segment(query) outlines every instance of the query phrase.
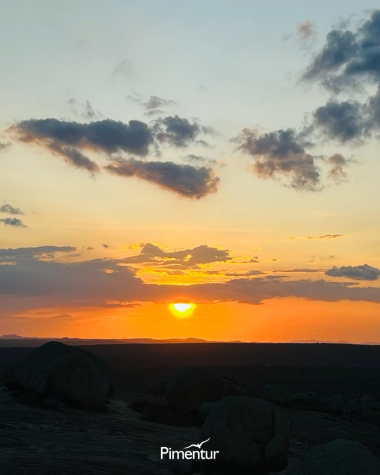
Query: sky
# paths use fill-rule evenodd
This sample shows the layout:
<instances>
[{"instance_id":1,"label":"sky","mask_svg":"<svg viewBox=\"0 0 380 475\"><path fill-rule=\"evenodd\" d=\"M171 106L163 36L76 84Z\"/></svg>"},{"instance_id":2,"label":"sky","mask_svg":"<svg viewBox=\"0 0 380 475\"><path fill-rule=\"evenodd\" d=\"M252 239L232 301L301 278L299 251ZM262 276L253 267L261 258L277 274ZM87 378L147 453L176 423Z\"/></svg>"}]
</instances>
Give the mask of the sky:
<instances>
[{"instance_id":1,"label":"sky","mask_svg":"<svg viewBox=\"0 0 380 475\"><path fill-rule=\"evenodd\" d=\"M352 0L329 2L218 0L185 2L171 1L37 1L3 2L0 8L0 100L0 334L14 333L25 336L100 338L202 338L218 341L325 341L380 342L380 202L379 198L380 80L380 13L374 2ZM188 313L172 311L175 303L192 304Z\"/></svg>"}]
</instances>

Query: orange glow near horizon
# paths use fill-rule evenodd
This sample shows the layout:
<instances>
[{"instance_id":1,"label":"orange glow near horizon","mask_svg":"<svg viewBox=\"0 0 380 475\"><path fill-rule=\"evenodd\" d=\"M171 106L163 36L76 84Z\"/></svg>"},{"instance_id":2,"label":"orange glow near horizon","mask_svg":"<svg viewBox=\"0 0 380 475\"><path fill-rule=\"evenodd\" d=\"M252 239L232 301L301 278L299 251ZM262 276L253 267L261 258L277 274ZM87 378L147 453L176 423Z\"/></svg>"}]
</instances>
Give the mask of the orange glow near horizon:
<instances>
[{"instance_id":1,"label":"orange glow near horizon","mask_svg":"<svg viewBox=\"0 0 380 475\"><path fill-rule=\"evenodd\" d=\"M12 328L2 327L2 333L16 333L24 336L98 338L153 338L157 339L176 338L201 338L213 341L281 342L313 340L321 341L380 342L379 305L373 303L344 301L338 302L326 302L292 298L264 300L261 305L240 304L235 302L203 303L193 304L191 318L184 317L183 313L172 313L167 303L144 303L128 308L108 309L92 307L38 308L24 313L18 318L14 318ZM179 300L174 303L185 303ZM358 318L360 313L360 326Z\"/></svg>"}]
</instances>

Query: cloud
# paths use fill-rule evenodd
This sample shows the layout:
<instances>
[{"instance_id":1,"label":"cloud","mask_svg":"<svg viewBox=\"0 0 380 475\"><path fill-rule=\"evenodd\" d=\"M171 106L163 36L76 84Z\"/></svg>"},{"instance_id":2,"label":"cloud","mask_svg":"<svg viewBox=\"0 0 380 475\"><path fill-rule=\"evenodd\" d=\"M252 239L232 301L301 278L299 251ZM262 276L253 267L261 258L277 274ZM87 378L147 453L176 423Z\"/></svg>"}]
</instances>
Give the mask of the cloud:
<instances>
[{"instance_id":1,"label":"cloud","mask_svg":"<svg viewBox=\"0 0 380 475\"><path fill-rule=\"evenodd\" d=\"M0 141L0 152L4 151L11 147L11 143L10 142L6 142Z\"/></svg>"},{"instance_id":2,"label":"cloud","mask_svg":"<svg viewBox=\"0 0 380 475\"><path fill-rule=\"evenodd\" d=\"M194 248L183 249L174 251L167 251L155 244L151 243L143 243L139 245L141 249L140 254L123 259L123 263L132 264L141 264L154 263L154 265L161 266L172 269L180 269L197 268L201 264L208 264L218 262L228 262L232 259L228 250L205 245L201 245Z\"/></svg>"},{"instance_id":3,"label":"cloud","mask_svg":"<svg viewBox=\"0 0 380 475\"><path fill-rule=\"evenodd\" d=\"M53 153L62 156L67 163L79 169L84 169L89 171L92 173L98 173L100 170L99 166L93 161L83 154L80 151L73 147L62 146L57 142L51 142L48 147Z\"/></svg>"},{"instance_id":4,"label":"cloud","mask_svg":"<svg viewBox=\"0 0 380 475\"><path fill-rule=\"evenodd\" d=\"M313 114L313 125L324 137L338 141L343 144L350 141L359 141L363 136L367 134L367 122L364 116L363 106L357 102L351 101L338 102L330 101L328 103L315 110Z\"/></svg>"},{"instance_id":5,"label":"cloud","mask_svg":"<svg viewBox=\"0 0 380 475\"><path fill-rule=\"evenodd\" d=\"M0 249L0 258L5 257L12 257L39 258L43 256L53 256L59 252L67 253L71 252L76 251L76 247L68 246L40 246L36 247L16 248L10 248L6 249L4 248Z\"/></svg>"},{"instance_id":6,"label":"cloud","mask_svg":"<svg viewBox=\"0 0 380 475\"><path fill-rule=\"evenodd\" d=\"M73 306L103 306L107 304L142 302L158 302L167 303L180 296L196 302L226 302L233 301L255 305L269 299L291 297L332 302L344 300L380 303L380 287L361 287L354 283L334 282L322 280L312 281L307 279L287 281L283 276L253 277L246 278L236 277L226 282L189 285L167 285L147 284L135 276L134 271L128 267L123 260L99 259L81 262L59 262L33 259L19 254L17 258L17 265L0 265L0 294L2 305L2 316L28 309L56 306L61 308L60 312L65 313ZM199 251L203 257L205 251Z\"/></svg>"},{"instance_id":7,"label":"cloud","mask_svg":"<svg viewBox=\"0 0 380 475\"><path fill-rule=\"evenodd\" d=\"M257 131L245 129L235 140L239 145L240 150L250 155L254 158L254 163L251 170L260 178L266 179L284 177L289 181L289 186L297 190L316 191L321 189L320 173L315 161L315 157L306 152L301 139L293 129L280 130L263 134L259 134Z\"/></svg>"},{"instance_id":8,"label":"cloud","mask_svg":"<svg viewBox=\"0 0 380 475\"><path fill-rule=\"evenodd\" d=\"M146 123L136 120L132 120L126 123L109 119L91 122L92 123L81 123L56 120L58 119L34 119L22 121L10 129L15 132L19 140L26 142L34 142L38 144L43 144L51 148L56 147L61 150L64 147L73 147L93 150L110 154L118 152L125 152L142 156L146 156L154 139L152 132Z\"/></svg>"},{"instance_id":9,"label":"cloud","mask_svg":"<svg viewBox=\"0 0 380 475\"><path fill-rule=\"evenodd\" d=\"M52 320L65 321L71 321L73 318L73 316L67 313L63 313L56 315L51 315L43 313L39 314L33 312L32 314L28 315L14 315L13 318L17 320L22 320L26 321L30 320L37 321L37 320L42 321Z\"/></svg>"},{"instance_id":10,"label":"cloud","mask_svg":"<svg viewBox=\"0 0 380 475\"><path fill-rule=\"evenodd\" d=\"M374 83L380 83L380 10L376 10L372 14L370 19L363 24L354 32L342 29L334 29L328 33L324 47L313 59L307 70L303 76L303 80L308 81L315 81L321 84L322 86L334 91L339 92L347 88L358 87L362 79Z\"/></svg>"},{"instance_id":11,"label":"cloud","mask_svg":"<svg viewBox=\"0 0 380 475\"><path fill-rule=\"evenodd\" d=\"M300 41L305 42L312 40L314 40L316 36L316 27L315 23L309 20L306 20L306 21L298 23L297 26L297 35Z\"/></svg>"},{"instance_id":12,"label":"cloud","mask_svg":"<svg viewBox=\"0 0 380 475\"><path fill-rule=\"evenodd\" d=\"M194 121L190 122L187 118L181 118L177 115L173 116L169 116L164 118L157 119L155 123L155 129L157 133L157 139L161 142L166 142L175 147L180 148L186 147L192 143L202 143L203 141L197 138L202 134L211 134L213 133L212 129L201 125Z\"/></svg>"},{"instance_id":13,"label":"cloud","mask_svg":"<svg viewBox=\"0 0 380 475\"><path fill-rule=\"evenodd\" d=\"M315 236L293 236L288 239L290 240L330 240L344 237L344 235L340 234L325 234L327 235Z\"/></svg>"},{"instance_id":14,"label":"cloud","mask_svg":"<svg viewBox=\"0 0 380 475\"><path fill-rule=\"evenodd\" d=\"M127 95L127 98L145 108L146 110L146 115L153 115L159 113L163 113L162 108L168 107L174 105L178 105L174 100L161 98L155 95L150 95L147 100L142 99L141 95L135 93L132 95Z\"/></svg>"},{"instance_id":15,"label":"cloud","mask_svg":"<svg viewBox=\"0 0 380 475\"><path fill-rule=\"evenodd\" d=\"M131 61L127 60L122 60L121 62L117 64L111 75L112 78L121 77L125 79L129 79L132 74L133 76L134 70L134 65Z\"/></svg>"},{"instance_id":16,"label":"cloud","mask_svg":"<svg viewBox=\"0 0 380 475\"><path fill-rule=\"evenodd\" d=\"M370 129L371 124L373 129L380 129L380 87L379 87L376 94L374 96L370 97L367 104L367 108L366 110L368 114L368 121L369 127Z\"/></svg>"},{"instance_id":17,"label":"cloud","mask_svg":"<svg viewBox=\"0 0 380 475\"><path fill-rule=\"evenodd\" d=\"M326 275L337 277L345 277L350 279L359 280L373 281L378 279L380 275L380 269L364 264L365 265L354 266L350 266L334 267L326 271Z\"/></svg>"},{"instance_id":18,"label":"cloud","mask_svg":"<svg viewBox=\"0 0 380 475\"><path fill-rule=\"evenodd\" d=\"M191 163L202 163L210 165L214 165L218 162L217 161L213 159L209 159L199 155L191 154L189 154L184 157L183 156L183 160L188 162Z\"/></svg>"},{"instance_id":19,"label":"cloud","mask_svg":"<svg viewBox=\"0 0 380 475\"><path fill-rule=\"evenodd\" d=\"M81 117L87 120L91 120L96 119L101 117L102 115L99 111L95 111L93 107L89 101L87 100L83 103L78 103L78 101L74 98L69 98L68 103L73 114L77 116Z\"/></svg>"},{"instance_id":20,"label":"cloud","mask_svg":"<svg viewBox=\"0 0 380 475\"><path fill-rule=\"evenodd\" d=\"M0 223L1 222L6 226L16 227L21 228L27 228L27 224L26 226L20 219L16 218L2 218L4 219L0 219Z\"/></svg>"},{"instance_id":21,"label":"cloud","mask_svg":"<svg viewBox=\"0 0 380 475\"><path fill-rule=\"evenodd\" d=\"M224 275L228 277L239 277L237 278L246 277L255 276L264 274L264 272L255 269L250 271L236 272L225 272Z\"/></svg>"},{"instance_id":22,"label":"cloud","mask_svg":"<svg viewBox=\"0 0 380 475\"><path fill-rule=\"evenodd\" d=\"M325 157L325 162L329 164L331 168L328 175L332 179L337 183L347 180L347 174L345 170L344 170L348 165L351 162L345 158L340 154L337 153L329 157Z\"/></svg>"},{"instance_id":23,"label":"cloud","mask_svg":"<svg viewBox=\"0 0 380 475\"><path fill-rule=\"evenodd\" d=\"M215 174L211 168L202 167L198 168L188 165L182 165L171 162L157 162L159 161L146 162L138 161L134 159L119 159L104 167L110 173L125 177L136 177L154 183L162 188L172 191L184 197L199 199L217 191L220 179Z\"/></svg>"},{"instance_id":24,"label":"cloud","mask_svg":"<svg viewBox=\"0 0 380 475\"><path fill-rule=\"evenodd\" d=\"M277 273L316 273L323 272L323 269L302 268L294 269L277 270L273 270L272 272Z\"/></svg>"},{"instance_id":25,"label":"cloud","mask_svg":"<svg viewBox=\"0 0 380 475\"><path fill-rule=\"evenodd\" d=\"M13 215L24 215L24 213L20 208L16 207L13 206L7 203L4 203L4 204L0 206L0 212L3 213L7 213Z\"/></svg>"},{"instance_id":26,"label":"cloud","mask_svg":"<svg viewBox=\"0 0 380 475\"><path fill-rule=\"evenodd\" d=\"M207 160L202 156L193 154L189 154L184 157L184 160L191 162L204 162Z\"/></svg>"}]
</instances>

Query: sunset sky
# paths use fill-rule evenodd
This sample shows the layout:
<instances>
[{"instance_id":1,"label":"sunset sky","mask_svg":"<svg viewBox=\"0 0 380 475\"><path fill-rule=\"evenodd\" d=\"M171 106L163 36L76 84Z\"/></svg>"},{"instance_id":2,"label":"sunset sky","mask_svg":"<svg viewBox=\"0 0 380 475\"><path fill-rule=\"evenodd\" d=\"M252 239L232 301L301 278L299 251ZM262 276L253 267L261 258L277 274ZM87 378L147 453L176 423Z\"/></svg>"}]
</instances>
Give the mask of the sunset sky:
<instances>
[{"instance_id":1,"label":"sunset sky","mask_svg":"<svg viewBox=\"0 0 380 475\"><path fill-rule=\"evenodd\" d=\"M1 38L0 179L0 335L12 333L25 336L101 338L203 338L211 340L276 341L314 340L327 341L380 342L380 155L380 10L374 10L375 2L360 0L306 2L273 0L269 2L221 0L183 2L164 0L65 1L38 0L31 2L4 2L0 7ZM174 303L193 303L191 311L182 317L169 306Z\"/></svg>"}]
</instances>

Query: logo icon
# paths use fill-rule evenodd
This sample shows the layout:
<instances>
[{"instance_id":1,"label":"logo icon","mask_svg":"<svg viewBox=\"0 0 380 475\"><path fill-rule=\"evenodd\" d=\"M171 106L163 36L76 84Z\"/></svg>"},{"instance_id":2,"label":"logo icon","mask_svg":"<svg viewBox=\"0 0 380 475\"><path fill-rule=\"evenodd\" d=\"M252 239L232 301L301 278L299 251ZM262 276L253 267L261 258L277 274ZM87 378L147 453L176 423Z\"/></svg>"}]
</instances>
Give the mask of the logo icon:
<instances>
[{"instance_id":1,"label":"logo icon","mask_svg":"<svg viewBox=\"0 0 380 475\"><path fill-rule=\"evenodd\" d=\"M201 449L202 445L209 441L210 439L209 437L208 439L198 444L192 444L186 447L184 447L184 450L193 447L200 449Z\"/></svg>"}]
</instances>

